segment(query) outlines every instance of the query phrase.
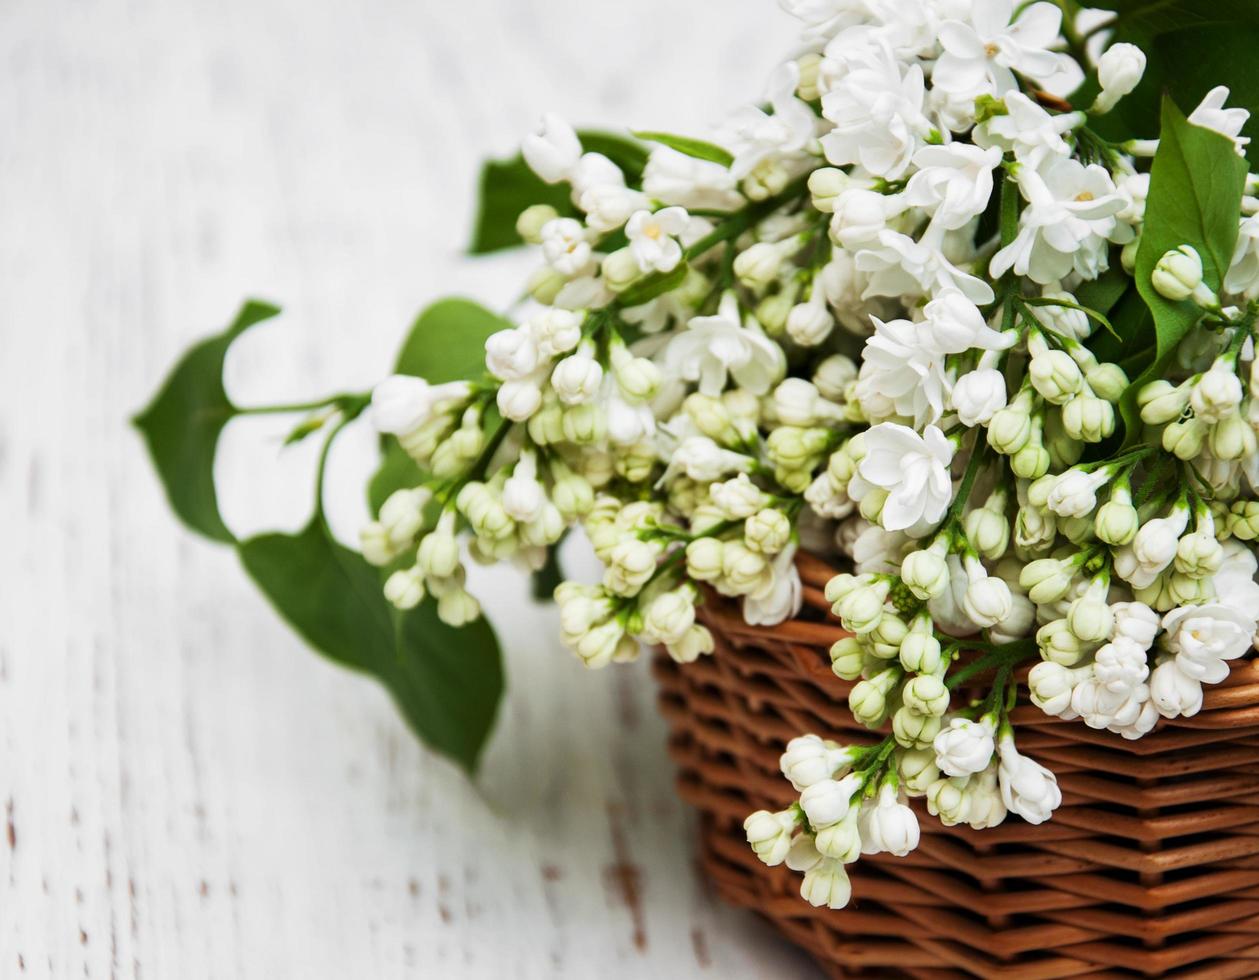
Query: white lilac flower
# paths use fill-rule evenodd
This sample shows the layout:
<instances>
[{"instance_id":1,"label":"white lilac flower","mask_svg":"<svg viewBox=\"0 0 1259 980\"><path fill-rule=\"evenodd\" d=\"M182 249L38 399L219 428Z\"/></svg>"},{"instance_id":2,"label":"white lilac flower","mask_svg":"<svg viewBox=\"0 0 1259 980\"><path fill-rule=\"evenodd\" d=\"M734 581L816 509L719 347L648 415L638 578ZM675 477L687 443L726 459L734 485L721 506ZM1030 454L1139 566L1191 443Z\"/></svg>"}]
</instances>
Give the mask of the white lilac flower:
<instances>
[{"instance_id":1,"label":"white lilac flower","mask_svg":"<svg viewBox=\"0 0 1259 980\"><path fill-rule=\"evenodd\" d=\"M666 273L676 268L683 258L682 247L677 238L684 233L690 221L690 216L684 208L673 206L654 212L640 210L629 218L625 228L631 254L642 271Z\"/></svg>"},{"instance_id":2,"label":"white lilac flower","mask_svg":"<svg viewBox=\"0 0 1259 980\"><path fill-rule=\"evenodd\" d=\"M1013 91L1006 94L1003 101L1007 111L993 116L976 126L974 132L974 141L981 146L998 148L1005 152L1012 152L1021 165L1037 170L1050 159L1057 157L1066 158L1071 154L1071 147L1063 135L1082 124L1087 117L1082 113L1065 113L1052 115L1040 105L1020 92Z\"/></svg>"},{"instance_id":3,"label":"white lilac flower","mask_svg":"<svg viewBox=\"0 0 1259 980\"><path fill-rule=\"evenodd\" d=\"M803 586L794 560L797 550L796 544L791 544L777 555L770 567L772 577L769 586L763 591L745 597L743 604L744 619L749 625L776 626L796 616L803 606Z\"/></svg>"},{"instance_id":4,"label":"white lilac flower","mask_svg":"<svg viewBox=\"0 0 1259 980\"><path fill-rule=\"evenodd\" d=\"M918 847L920 836L920 829L915 813L898 798L897 792L891 785L885 784L879 791L877 802L863 806L861 814L860 825L863 854L889 853L895 856L903 857Z\"/></svg>"},{"instance_id":5,"label":"white lilac flower","mask_svg":"<svg viewBox=\"0 0 1259 980\"><path fill-rule=\"evenodd\" d=\"M1184 673L1178 665L1175 657L1162 658L1151 674L1149 683L1151 700L1161 715L1167 718L1192 717L1199 713L1203 705L1204 694L1201 681Z\"/></svg>"},{"instance_id":6,"label":"white lilac flower","mask_svg":"<svg viewBox=\"0 0 1259 980\"><path fill-rule=\"evenodd\" d=\"M1256 630L1256 614L1216 603L1180 607L1166 614L1163 620L1166 648L1175 655L1178 668L1187 676L1205 683L1219 683L1229 675L1228 662L1237 659L1250 650Z\"/></svg>"},{"instance_id":7,"label":"white lilac flower","mask_svg":"<svg viewBox=\"0 0 1259 980\"><path fill-rule=\"evenodd\" d=\"M684 207L690 210L732 210L744 203L744 199L737 189L737 182L729 168L710 161L701 160L665 146L657 146L652 151L643 174L643 190L648 196L665 204Z\"/></svg>"},{"instance_id":8,"label":"white lilac flower","mask_svg":"<svg viewBox=\"0 0 1259 980\"><path fill-rule=\"evenodd\" d=\"M738 298L731 292L724 295L717 315L693 318L687 329L675 335L663 353L662 368L666 373L687 381L698 382L701 394L719 396L730 380L753 394L765 395L785 372L785 359L781 348L764 334L752 319L744 326Z\"/></svg>"},{"instance_id":9,"label":"white lilac flower","mask_svg":"<svg viewBox=\"0 0 1259 980\"><path fill-rule=\"evenodd\" d=\"M888 497L883 509L881 523L888 532L909 529L922 522L935 523L943 517L952 500L952 483L948 470L954 454L954 446L937 426L927 426L922 435L896 423L880 423L865 434L866 454L859 465L859 474L869 485L887 491Z\"/></svg>"},{"instance_id":10,"label":"white lilac flower","mask_svg":"<svg viewBox=\"0 0 1259 980\"><path fill-rule=\"evenodd\" d=\"M987 424L998 411L1006 407L1008 400L1008 395L1004 375L993 367L969 372L957 380L951 391L951 405L961 422L968 427Z\"/></svg>"},{"instance_id":11,"label":"white lilac flower","mask_svg":"<svg viewBox=\"0 0 1259 980\"><path fill-rule=\"evenodd\" d=\"M1225 279L1224 287L1227 292L1251 300L1259 298L1259 213L1242 220L1237 244L1230 268Z\"/></svg>"},{"instance_id":12,"label":"white lilac flower","mask_svg":"<svg viewBox=\"0 0 1259 980\"><path fill-rule=\"evenodd\" d=\"M1244 157L1250 138L1239 135L1250 119L1250 112L1243 108L1224 108L1231 94L1226 86L1218 86L1210 91L1195 110L1187 117L1190 123L1215 131L1233 141L1238 155Z\"/></svg>"},{"instance_id":13,"label":"white lilac flower","mask_svg":"<svg viewBox=\"0 0 1259 980\"><path fill-rule=\"evenodd\" d=\"M998 746L1000 758L999 781L1002 798L1007 808L1033 825L1044 823L1062 803L1062 796L1054 774L1044 767L1018 752L1012 736L1007 734L1002 737Z\"/></svg>"},{"instance_id":14,"label":"white lilac flower","mask_svg":"<svg viewBox=\"0 0 1259 980\"><path fill-rule=\"evenodd\" d=\"M1014 0L974 0L968 18L944 22L940 28L940 42L944 50L934 69L932 83L944 90L974 96L982 94L1001 95L1018 89L1015 72L1033 79L1041 79L1054 74L1060 63L1050 48L1058 41L1062 12L1054 3L1039 2L1023 7L1014 21Z\"/></svg>"},{"instance_id":15,"label":"white lilac flower","mask_svg":"<svg viewBox=\"0 0 1259 980\"><path fill-rule=\"evenodd\" d=\"M1106 268L1109 243L1125 243L1133 238L1132 228L1120 223L1115 217L1126 205L1107 170L1097 165L1085 165L1076 160L1054 157L1038 171L1023 166L1016 177L1027 204L1020 217L1019 233L1013 242L994 256L990 271L995 278L1011 270L1040 284L1053 284L1073 272L1087 278L1095 278Z\"/></svg>"},{"instance_id":16,"label":"white lilac flower","mask_svg":"<svg viewBox=\"0 0 1259 980\"><path fill-rule=\"evenodd\" d=\"M543 256L555 271L567 277L577 277L589 271L593 265L593 249L583 225L573 218L556 218L546 224L541 231Z\"/></svg>"},{"instance_id":17,"label":"white lilac flower","mask_svg":"<svg viewBox=\"0 0 1259 980\"><path fill-rule=\"evenodd\" d=\"M924 113L926 87L922 68L916 64L907 66L898 60L887 45L874 43L853 48L845 54L842 79L822 97L822 114L834 127L821 138L827 160L838 166L858 164L874 175L888 179L897 179L907 171L914 153L923 143L933 128Z\"/></svg>"},{"instance_id":18,"label":"white lilac flower","mask_svg":"<svg viewBox=\"0 0 1259 980\"><path fill-rule=\"evenodd\" d=\"M856 270L868 274L868 283L862 295L863 300L874 297L929 296L955 288L974 304L984 305L993 301L995 294L988 283L962 270L950 260L938 244L926 240L918 241L888 228L879 234L877 243L863 249L856 254Z\"/></svg>"},{"instance_id":19,"label":"white lilac flower","mask_svg":"<svg viewBox=\"0 0 1259 980\"><path fill-rule=\"evenodd\" d=\"M989 764L993 756L995 728L990 718L986 717L977 722L962 718L954 718L946 729L942 730L934 742L937 766L941 772L954 777L965 777L983 771Z\"/></svg>"},{"instance_id":20,"label":"white lilac flower","mask_svg":"<svg viewBox=\"0 0 1259 980\"><path fill-rule=\"evenodd\" d=\"M955 143L941 146L925 146L914 155L913 162L917 170L910 179L904 194L904 202L924 209L933 215L933 220L949 231L961 228L986 209L992 196L994 185L993 172L1002 161L1002 150L997 147L985 148L963 143Z\"/></svg>"},{"instance_id":21,"label":"white lilac flower","mask_svg":"<svg viewBox=\"0 0 1259 980\"><path fill-rule=\"evenodd\" d=\"M723 142L735 157L730 170L737 180L745 178L764 162L774 157L799 155L808 149L815 139L818 121L810 107L795 96L800 80L799 67L793 62L786 62L774 70L769 83L766 100L773 112L768 113L756 106L747 106L738 111L728 120L723 133Z\"/></svg>"}]
</instances>

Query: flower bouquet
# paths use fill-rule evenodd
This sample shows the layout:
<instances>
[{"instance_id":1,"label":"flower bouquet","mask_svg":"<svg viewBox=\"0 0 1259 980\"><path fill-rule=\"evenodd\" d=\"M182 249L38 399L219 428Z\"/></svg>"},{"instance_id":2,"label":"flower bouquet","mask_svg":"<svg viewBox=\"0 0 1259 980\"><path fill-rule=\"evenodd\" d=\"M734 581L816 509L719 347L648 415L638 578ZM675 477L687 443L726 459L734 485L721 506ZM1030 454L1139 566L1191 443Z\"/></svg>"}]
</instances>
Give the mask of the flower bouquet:
<instances>
[{"instance_id":1,"label":"flower bouquet","mask_svg":"<svg viewBox=\"0 0 1259 980\"><path fill-rule=\"evenodd\" d=\"M439 302L416 321L392 373L373 389L296 406L236 407L219 377L227 345L276 309L249 303L229 330L192 350L138 420L175 510L193 529L237 547L246 571L313 647L382 680L422 739L474 770L503 688L496 641L465 581L465 562L515 562L556 598L564 643L592 670L637 658L645 644L708 681L688 686L671 666L660 669L685 777L709 817L710 855L727 854L735 832L768 868L723 890L765 910L839 971L868 966L876 975L1109 976L1210 962L1202 976L1254 976L1259 889L1259 683L1246 680L1259 616L1259 379L1253 342L1259 306L1259 197L1246 160L1259 15L1246 3L1106 1L1084 11L1072 0L781 0L805 25L801 50L774 70L763 103L738 110L710 141L658 132L584 133L549 115L515 158L486 166L474 253L527 243L540 255L525 301L506 319L461 299ZM333 440L361 414L381 433L382 463L368 490L374 510L357 552L334 541L320 507L305 532L235 541L217 513L212 475L215 442L228 418L261 411L302 413L291 438ZM555 547L572 528L582 529L606 569L599 583L559 582ZM977 856L1020 843L1031 850L977 870L933 840L961 841ZM817 929L773 899L792 872ZM1206 866L1212 886L1177 891L1162 873ZM1175 733L1159 771L1143 771L1141 743ZM1141 796L1163 777L1216 772L1186 790ZM777 802L748 814L732 825L729 799ZM725 688L722 727L706 726L713 688ZM1191 804L1210 810L1187 823L1159 809ZM1216 896L1215 912L1160 910ZM1007 881L1048 884L983 900ZM755 759L769 755L783 782L772 785ZM1190 852L1227 829L1229 846Z\"/></svg>"}]
</instances>

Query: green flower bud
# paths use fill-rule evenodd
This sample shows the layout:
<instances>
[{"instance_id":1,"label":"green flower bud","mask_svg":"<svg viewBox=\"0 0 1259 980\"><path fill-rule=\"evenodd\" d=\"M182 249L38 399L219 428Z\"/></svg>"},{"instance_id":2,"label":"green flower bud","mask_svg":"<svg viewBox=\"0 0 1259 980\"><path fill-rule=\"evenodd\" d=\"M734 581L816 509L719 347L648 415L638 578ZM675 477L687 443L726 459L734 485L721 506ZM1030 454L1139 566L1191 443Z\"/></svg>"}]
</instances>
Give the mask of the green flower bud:
<instances>
[{"instance_id":1,"label":"green flower bud","mask_svg":"<svg viewBox=\"0 0 1259 980\"><path fill-rule=\"evenodd\" d=\"M1067 622L1072 633L1085 643L1100 643L1110 638L1114 628L1114 614L1104 599L1090 593L1073 602L1068 611Z\"/></svg>"},{"instance_id":2,"label":"green flower bud","mask_svg":"<svg viewBox=\"0 0 1259 980\"><path fill-rule=\"evenodd\" d=\"M1060 350L1049 350L1032 358L1028 368L1028 377L1033 386L1047 402L1057 405L1063 405L1082 389L1084 379L1079 367L1069 354Z\"/></svg>"},{"instance_id":3,"label":"green flower bud","mask_svg":"<svg viewBox=\"0 0 1259 980\"><path fill-rule=\"evenodd\" d=\"M1117 486L1111 495L1110 500L1098 510L1093 528L1098 538L1105 543L1115 547L1121 547L1131 543L1140 527L1139 515L1132 503L1130 490L1125 486Z\"/></svg>"},{"instance_id":4,"label":"green flower bud","mask_svg":"<svg viewBox=\"0 0 1259 980\"><path fill-rule=\"evenodd\" d=\"M884 616L884 606L890 589L886 580L874 583L857 588L841 599L835 608L845 628L858 635L865 635L876 629Z\"/></svg>"},{"instance_id":5,"label":"green flower bud","mask_svg":"<svg viewBox=\"0 0 1259 980\"><path fill-rule=\"evenodd\" d=\"M1157 292L1165 298L1175 302L1183 301L1191 297L1203 282L1204 273L1202 260L1197 250L1188 245L1183 245L1177 249L1166 252L1159 261L1151 277L1151 282Z\"/></svg>"},{"instance_id":6,"label":"green flower bud","mask_svg":"<svg viewBox=\"0 0 1259 980\"><path fill-rule=\"evenodd\" d=\"M1110 437L1115 431L1115 417L1114 406L1105 400L1089 394L1080 394L1075 397L1062 408L1062 421L1065 432L1074 439L1089 443L1098 443Z\"/></svg>"},{"instance_id":7,"label":"green flower bud","mask_svg":"<svg viewBox=\"0 0 1259 980\"><path fill-rule=\"evenodd\" d=\"M925 750L930 748L941 727L941 719L934 715L918 713L906 705L896 711L892 720L892 729L893 735L899 745L907 749Z\"/></svg>"},{"instance_id":8,"label":"green flower bud","mask_svg":"<svg viewBox=\"0 0 1259 980\"><path fill-rule=\"evenodd\" d=\"M902 581L916 597L924 601L941 596L949 588L950 577L947 562L948 544L941 540L927 549L911 553L902 561L901 574Z\"/></svg>"},{"instance_id":9,"label":"green flower bud","mask_svg":"<svg viewBox=\"0 0 1259 980\"><path fill-rule=\"evenodd\" d=\"M882 512L889 495L887 491L876 487L869 490L860 502L859 511L864 519L873 524L880 524Z\"/></svg>"},{"instance_id":10,"label":"green flower bud","mask_svg":"<svg viewBox=\"0 0 1259 980\"><path fill-rule=\"evenodd\" d=\"M1112 363L1101 363L1086 372L1086 380L1089 386L1097 396L1113 404L1118 403L1129 386L1130 382L1126 373L1119 365Z\"/></svg>"},{"instance_id":11,"label":"green flower bud","mask_svg":"<svg viewBox=\"0 0 1259 980\"><path fill-rule=\"evenodd\" d=\"M722 576L724 546L723 542L715 538L700 538L691 542L686 549L686 560L688 575L697 581L710 582L717 580Z\"/></svg>"},{"instance_id":12,"label":"green flower bud","mask_svg":"<svg viewBox=\"0 0 1259 980\"><path fill-rule=\"evenodd\" d=\"M1025 566L1020 575L1020 585L1038 606L1058 601L1064 597L1073 583L1075 565L1055 559L1040 559Z\"/></svg>"},{"instance_id":13,"label":"green flower bud","mask_svg":"<svg viewBox=\"0 0 1259 980\"><path fill-rule=\"evenodd\" d=\"M826 601L833 606L864 582L856 576L848 573L842 573L833 577L826 583L824 591Z\"/></svg>"},{"instance_id":14,"label":"green flower bud","mask_svg":"<svg viewBox=\"0 0 1259 980\"><path fill-rule=\"evenodd\" d=\"M1182 460L1191 460L1200 454L1210 431L1207 424L1193 417L1187 420L1169 424L1163 431L1162 440L1163 448Z\"/></svg>"},{"instance_id":15,"label":"green flower bud","mask_svg":"<svg viewBox=\"0 0 1259 980\"><path fill-rule=\"evenodd\" d=\"M1225 556L1224 551L1208 524L1202 524L1196 531L1181 538L1178 544L1175 565L1177 571L1194 579L1201 579L1214 576L1220 569L1223 564Z\"/></svg>"},{"instance_id":16,"label":"green flower bud","mask_svg":"<svg viewBox=\"0 0 1259 980\"><path fill-rule=\"evenodd\" d=\"M862 642L854 637L847 637L834 643L830 650L832 669L836 676L845 681L855 681L862 677L865 654Z\"/></svg>"},{"instance_id":17,"label":"green flower bud","mask_svg":"<svg viewBox=\"0 0 1259 980\"><path fill-rule=\"evenodd\" d=\"M1166 591L1172 603L1171 608L1201 604L1214 598L1215 593L1211 580L1193 577L1180 572L1176 572L1166 577Z\"/></svg>"},{"instance_id":18,"label":"green flower bud","mask_svg":"<svg viewBox=\"0 0 1259 980\"><path fill-rule=\"evenodd\" d=\"M1053 621L1040 628L1035 637L1043 659L1066 667L1074 667L1081 661L1087 652L1085 646L1080 639L1072 630L1067 620L1063 619Z\"/></svg>"},{"instance_id":19,"label":"green flower bud","mask_svg":"<svg viewBox=\"0 0 1259 980\"><path fill-rule=\"evenodd\" d=\"M910 680L905 686L902 693L904 705L916 713L937 717L942 717L948 710L950 702L950 694L943 681L934 675L918 675Z\"/></svg>"},{"instance_id":20,"label":"green flower bud","mask_svg":"<svg viewBox=\"0 0 1259 980\"><path fill-rule=\"evenodd\" d=\"M920 674L938 674L943 662L941 643L931 634L929 624L926 632L912 631L906 636L900 647L899 656L901 664L907 671Z\"/></svg>"},{"instance_id":21,"label":"green flower bud","mask_svg":"<svg viewBox=\"0 0 1259 980\"><path fill-rule=\"evenodd\" d=\"M875 677L858 683L849 694L849 708L855 719L866 728L877 728L885 718L888 708L887 699L900 680L899 669L888 669Z\"/></svg>"},{"instance_id":22,"label":"green flower bud","mask_svg":"<svg viewBox=\"0 0 1259 980\"><path fill-rule=\"evenodd\" d=\"M1241 540L1249 542L1259 539L1259 501L1240 501L1232 505L1228 522L1228 528L1231 534Z\"/></svg>"},{"instance_id":23,"label":"green flower bud","mask_svg":"<svg viewBox=\"0 0 1259 980\"><path fill-rule=\"evenodd\" d=\"M923 748L910 750L899 754L898 768L902 784L910 794L920 796L925 794L929 786L940 779L940 772L935 762L935 753L933 749Z\"/></svg>"},{"instance_id":24,"label":"green flower bud","mask_svg":"<svg viewBox=\"0 0 1259 980\"><path fill-rule=\"evenodd\" d=\"M516 228L518 234L526 243L536 245L541 243L542 239L541 231L544 226L559 216L555 208L545 204L538 204L525 209L517 219Z\"/></svg>"},{"instance_id":25,"label":"green flower bud","mask_svg":"<svg viewBox=\"0 0 1259 980\"><path fill-rule=\"evenodd\" d=\"M775 555L782 551L790 539L792 528L791 522L782 512L772 508L766 508L745 520L744 540L748 547L764 555Z\"/></svg>"},{"instance_id":26,"label":"green flower bud","mask_svg":"<svg viewBox=\"0 0 1259 980\"><path fill-rule=\"evenodd\" d=\"M1044 422L1042 441L1050 456L1052 470L1059 471L1067 469L1079 462L1084 453L1085 445L1068 434L1063 424L1061 410L1047 413Z\"/></svg>"},{"instance_id":27,"label":"green flower bud","mask_svg":"<svg viewBox=\"0 0 1259 980\"><path fill-rule=\"evenodd\" d=\"M1176 386L1165 380L1158 380L1143 386L1137 397L1137 403L1141 410L1141 418L1148 425L1162 425L1180 418L1187 409L1192 388L1187 385Z\"/></svg>"},{"instance_id":28,"label":"green flower bud","mask_svg":"<svg viewBox=\"0 0 1259 980\"><path fill-rule=\"evenodd\" d=\"M1029 409L1030 397L1023 393L1011 405L996 412L989 423L988 436L989 444L999 453L1010 456L1014 455L1026 446L1032 435L1032 423Z\"/></svg>"},{"instance_id":29,"label":"green flower bud","mask_svg":"<svg viewBox=\"0 0 1259 980\"><path fill-rule=\"evenodd\" d=\"M835 199L853 185L853 180L843 171L836 168L825 167L813 171L808 180L808 187L813 199L813 207L821 213L832 213Z\"/></svg>"},{"instance_id":30,"label":"green flower bud","mask_svg":"<svg viewBox=\"0 0 1259 980\"><path fill-rule=\"evenodd\" d=\"M909 627L899 616L892 613L885 613L878 625L866 638L869 645L869 653L882 660L891 660L898 657L901 645L908 635Z\"/></svg>"},{"instance_id":31,"label":"green flower bud","mask_svg":"<svg viewBox=\"0 0 1259 980\"><path fill-rule=\"evenodd\" d=\"M982 557L994 561L999 560L1005 553L1009 546L1011 533L1010 524L1004 513L1004 494L995 508L991 500L982 508L974 510L965 517L964 526L967 541Z\"/></svg>"},{"instance_id":32,"label":"green flower bud","mask_svg":"<svg viewBox=\"0 0 1259 980\"><path fill-rule=\"evenodd\" d=\"M1241 460L1254 455L1258 449L1255 432L1250 423L1240 415L1233 415L1218 423L1210 432L1209 443L1212 454L1218 459L1228 461Z\"/></svg>"}]
</instances>

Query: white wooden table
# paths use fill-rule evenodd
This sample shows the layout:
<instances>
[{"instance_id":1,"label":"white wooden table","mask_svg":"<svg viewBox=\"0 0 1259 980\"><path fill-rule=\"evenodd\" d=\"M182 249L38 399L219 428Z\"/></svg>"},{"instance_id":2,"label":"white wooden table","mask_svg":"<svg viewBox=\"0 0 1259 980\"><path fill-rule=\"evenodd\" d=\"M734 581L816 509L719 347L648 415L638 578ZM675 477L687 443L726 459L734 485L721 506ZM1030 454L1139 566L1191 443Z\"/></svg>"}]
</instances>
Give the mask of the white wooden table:
<instances>
[{"instance_id":1,"label":"white wooden table","mask_svg":"<svg viewBox=\"0 0 1259 980\"><path fill-rule=\"evenodd\" d=\"M171 518L128 419L186 344L226 323L247 292L287 304L284 321L247 338L230 362L231 390L243 401L279 400L368 385L384 371L410 317L430 299L455 290L505 306L528 267L518 256L475 262L459 257L471 219L474 166L485 153L505 153L545 108L578 120L695 131L759 89L775 55L791 46L791 25L769 0L5 0L0 5L0 870L0 978L116 978L684 977L812 977L813 969L751 918L716 905L693 869L693 822L676 798L649 676L639 667L588 675L556 642L554 611L532 606L512 573L480 576L506 637L511 692L478 786L415 745L380 689L311 656L250 588L231 554L190 537ZM277 451L279 424L230 430L220 476L227 520L240 533L302 524L309 495L310 453ZM334 455L338 529L349 535L362 514L357 485L371 459L362 431ZM636 873L639 898L625 894L624 870Z\"/></svg>"}]
</instances>

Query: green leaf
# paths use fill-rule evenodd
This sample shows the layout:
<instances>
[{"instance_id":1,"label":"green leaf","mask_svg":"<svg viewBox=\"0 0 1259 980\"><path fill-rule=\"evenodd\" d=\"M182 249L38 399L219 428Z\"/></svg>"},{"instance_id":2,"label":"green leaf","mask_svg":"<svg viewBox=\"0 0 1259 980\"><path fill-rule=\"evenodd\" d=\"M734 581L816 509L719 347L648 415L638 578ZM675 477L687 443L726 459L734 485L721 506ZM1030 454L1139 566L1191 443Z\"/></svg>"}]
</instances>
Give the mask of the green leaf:
<instances>
[{"instance_id":1,"label":"green leaf","mask_svg":"<svg viewBox=\"0 0 1259 980\"><path fill-rule=\"evenodd\" d=\"M1115 264L1097 279L1085 282L1076 290L1076 299L1082 305L1103 314L1109 314L1132 285L1131 279L1120 264Z\"/></svg>"},{"instance_id":2,"label":"green leaf","mask_svg":"<svg viewBox=\"0 0 1259 980\"><path fill-rule=\"evenodd\" d=\"M715 163L728 168L734 162L734 155L720 146L703 140L654 131L636 131L633 135L639 139L658 143L690 157Z\"/></svg>"},{"instance_id":3,"label":"green leaf","mask_svg":"<svg viewBox=\"0 0 1259 980\"><path fill-rule=\"evenodd\" d=\"M1121 407L1131 441L1140 430L1135 397L1143 385L1162 376L1179 343L1201 318L1201 310L1190 300L1177 303L1160 296L1151 283L1152 272L1167 251L1188 244L1202 256L1205 280L1217 292L1231 263L1239 228L1239 217L1247 170L1246 162L1236 155L1231 139L1190 123L1169 97L1164 102L1160 148L1153 164L1144 228L1137 256L1135 279L1142 298L1153 316L1155 331L1152 362L1128 390Z\"/></svg>"},{"instance_id":4,"label":"green leaf","mask_svg":"<svg viewBox=\"0 0 1259 980\"><path fill-rule=\"evenodd\" d=\"M479 378L485 371L485 341L493 333L513 327L510 322L470 300L454 298L438 301L427 308L416 319L400 351L394 373L422 377L433 384Z\"/></svg>"},{"instance_id":5,"label":"green leaf","mask_svg":"<svg viewBox=\"0 0 1259 980\"><path fill-rule=\"evenodd\" d=\"M253 325L279 315L279 308L262 302L248 301L225 331L196 345L180 360L150 404L133 421L146 440L151 457L175 514L192 530L220 543L231 543L235 540L220 516L213 476L215 452L221 431L237 411L226 395L222 381L223 361L232 342Z\"/></svg>"},{"instance_id":6,"label":"green leaf","mask_svg":"<svg viewBox=\"0 0 1259 980\"><path fill-rule=\"evenodd\" d=\"M495 635L484 619L457 631L439 621L431 599L409 613L396 612L382 595L380 575L357 554L334 542L318 517L298 535L269 534L243 542L238 549L244 567L275 608L310 645L336 663L373 676L387 688L411 728L426 743L473 774L491 731L504 685L500 653Z\"/></svg>"},{"instance_id":7,"label":"green leaf","mask_svg":"<svg viewBox=\"0 0 1259 980\"><path fill-rule=\"evenodd\" d=\"M470 254L485 254L521 245L522 241L516 231L516 222L522 212L533 205L544 204L552 206L563 216L574 216L579 213L572 203L569 183L548 185L532 172L520 154L512 158L484 163L479 180L479 209L469 250ZM641 179L648 156L646 148L639 143L614 134L586 131L578 133L584 151L604 154L621 168L629 185L636 185Z\"/></svg>"}]
</instances>

